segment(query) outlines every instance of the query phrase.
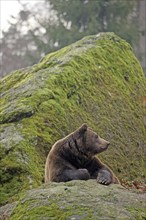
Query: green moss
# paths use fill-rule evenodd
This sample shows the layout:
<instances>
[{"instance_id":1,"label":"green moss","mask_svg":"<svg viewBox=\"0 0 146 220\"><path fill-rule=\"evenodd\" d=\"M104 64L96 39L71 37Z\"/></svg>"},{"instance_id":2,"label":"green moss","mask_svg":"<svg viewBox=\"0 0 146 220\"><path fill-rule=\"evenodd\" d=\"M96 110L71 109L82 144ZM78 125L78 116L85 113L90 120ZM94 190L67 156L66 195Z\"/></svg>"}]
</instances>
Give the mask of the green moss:
<instances>
[{"instance_id":1,"label":"green moss","mask_svg":"<svg viewBox=\"0 0 146 220\"><path fill-rule=\"evenodd\" d=\"M44 166L46 157L53 143L74 130L84 122L86 122L104 138L111 142L111 147L103 154L100 157L113 169L120 179L124 178L130 180L138 179L143 180L145 176L144 159L145 134L144 119L144 110L141 99L146 93L146 82L140 65L133 53L129 44L112 33L106 33L99 36L90 36L45 57L38 64L28 68L14 72L2 79L1 88L2 94L1 101L2 103L0 116L2 127L2 138L0 150L1 154L1 166L2 192L6 195L2 198L8 198L16 194L15 190L15 186L17 186L18 191L39 185L43 182L44 176ZM20 185L17 178L20 179ZM11 187L11 192L8 191ZM3 202L8 199L3 199Z\"/></svg>"},{"instance_id":2,"label":"green moss","mask_svg":"<svg viewBox=\"0 0 146 220\"><path fill-rule=\"evenodd\" d=\"M87 208L79 208L78 206L70 205L64 210L64 209L59 207L56 203L53 203L48 206L39 206L37 209L35 206L28 209L27 213L26 214L26 209L32 204L27 203L22 206L18 207L17 206L17 210L16 214L15 211L10 219L12 220L15 219L29 219L34 220L36 219L41 220L42 218L42 217L49 220L49 219L60 220L65 220L71 217L74 218L77 216L82 215L84 216L84 219L88 219L93 217L93 212L91 209ZM17 211L20 209L20 212Z\"/></svg>"},{"instance_id":3,"label":"green moss","mask_svg":"<svg viewBox=\"0 0 146 220\"><path fill-rule=\"evenodd\" d=\"M145 207L140 207L142 208L138 207L139 208L134 207L130 206L132 207L128 207L127 210L134 215L137 216L137 220L144 220L146 217L146 212Z\"/></svg>"}]
</instances>

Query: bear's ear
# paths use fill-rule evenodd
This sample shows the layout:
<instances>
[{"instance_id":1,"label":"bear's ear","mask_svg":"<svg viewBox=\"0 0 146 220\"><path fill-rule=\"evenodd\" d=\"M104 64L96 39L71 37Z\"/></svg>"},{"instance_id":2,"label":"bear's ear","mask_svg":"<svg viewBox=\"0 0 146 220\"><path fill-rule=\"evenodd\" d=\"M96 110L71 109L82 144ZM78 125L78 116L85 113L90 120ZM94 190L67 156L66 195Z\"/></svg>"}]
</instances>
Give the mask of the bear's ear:
<instances>
[{"instance_id":1,"label":"bear's ear","mask_svg":"<svg viewBox=\"0 0 146 220\"><path fill-rule=\"evenodd\" d=\"M82 126L78 128L74 133L73 131L73 137L76 139L78 139L82 137L87 129L88 126L86 124L82 124Z\"/></svg>"},{"instance_id":2,"label":"bear's ear","mask_svg":"<svg viewBox=\"0 0 146 220\"><path fill-rule=\"evenodd\" d=\"M85 124L81 124L83 125L78 129L80 130L78 130L80 135L82 135L86 132L84 131L87 131L87 126L88 128L87 124L83 123Z\"/></svg>"}]
</instances>

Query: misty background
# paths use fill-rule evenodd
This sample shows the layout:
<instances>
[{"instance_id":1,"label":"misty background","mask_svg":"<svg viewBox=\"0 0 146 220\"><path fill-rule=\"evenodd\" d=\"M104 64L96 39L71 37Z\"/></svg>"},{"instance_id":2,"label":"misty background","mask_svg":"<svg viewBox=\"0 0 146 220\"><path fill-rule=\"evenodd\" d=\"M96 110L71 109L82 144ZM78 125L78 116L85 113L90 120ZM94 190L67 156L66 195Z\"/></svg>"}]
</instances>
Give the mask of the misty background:
<instances>
[{"instance_id":1,"label":"misty background","mask_svg":"<svg viewBox=\"0 0 146 220\"><path fill-rule=\"evenodd\" d=\"M22 0L17 0L21 7L21 9L18 14L11 16L9 20L9 27L5 30L3 30L0 39L0 46L1 50L0 55L0 66L1 64L0 73L1 77L12 71L32 65L38 62L42 57L51 52L55 51L80 39L88 35L97 34L100 32L106 32L110 31L115 33L130 43L139 62L140 61L146 76L146 0L39 0L34 4L29 4Z\"/></svg>"}]
</instances>

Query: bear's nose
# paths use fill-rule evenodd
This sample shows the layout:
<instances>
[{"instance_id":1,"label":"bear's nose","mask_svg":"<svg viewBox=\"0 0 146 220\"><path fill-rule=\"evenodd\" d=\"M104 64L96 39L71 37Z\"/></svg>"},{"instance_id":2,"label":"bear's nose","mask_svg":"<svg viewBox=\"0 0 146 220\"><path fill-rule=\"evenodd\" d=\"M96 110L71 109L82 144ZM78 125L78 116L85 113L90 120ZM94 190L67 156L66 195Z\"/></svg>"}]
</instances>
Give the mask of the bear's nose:
<instances>
[{"instance_id":1,"label":"bear's nose","mask_svg":"<svg viewBox=\"0 0 146 220\"><path fill-rule=\"evenodd\" d=\"M107 146L111 145L110 144L110 142L107 142Z\"/></svg>"}]
</instances>

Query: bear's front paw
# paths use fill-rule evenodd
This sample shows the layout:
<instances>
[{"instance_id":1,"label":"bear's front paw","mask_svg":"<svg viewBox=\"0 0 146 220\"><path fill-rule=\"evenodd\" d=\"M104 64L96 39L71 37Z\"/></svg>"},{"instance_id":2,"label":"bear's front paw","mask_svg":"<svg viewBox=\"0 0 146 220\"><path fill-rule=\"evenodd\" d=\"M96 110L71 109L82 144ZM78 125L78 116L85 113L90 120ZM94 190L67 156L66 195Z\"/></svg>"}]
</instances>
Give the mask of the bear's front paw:
<instances>
[{"instance_id":1,"label":"bear's front paw","mask_svg":"<svg viewBox=\"0 0 146 220\"><path fill-rule=\"evenodd\" d=\"M90 179L90 175L87 169L78 169L78 178L82 180L86 180Z\"/></svg>"},{"instance_id":2,"label":"bear's front paw","mask_svg":"<svg viewBox=\"0 0 146 220\"><path fill-rule=\"evenodd\" d=\"M112 176L110 172L106 170L101 170L98 174L97 178L97 182L101 184L108 185L111 183L112 183Z\"/></svg>"}]
</instances>

